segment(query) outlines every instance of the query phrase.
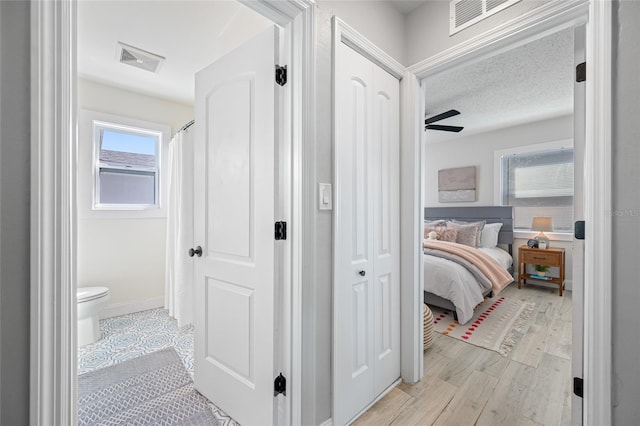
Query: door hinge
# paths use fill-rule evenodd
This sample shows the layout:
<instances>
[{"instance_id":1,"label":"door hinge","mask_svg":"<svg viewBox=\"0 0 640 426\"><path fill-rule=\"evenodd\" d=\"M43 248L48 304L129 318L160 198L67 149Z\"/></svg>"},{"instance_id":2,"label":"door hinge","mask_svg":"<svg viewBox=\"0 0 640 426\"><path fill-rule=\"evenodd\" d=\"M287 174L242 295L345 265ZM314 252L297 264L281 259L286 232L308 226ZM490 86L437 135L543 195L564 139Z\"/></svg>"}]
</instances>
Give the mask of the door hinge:
<instances>
[{"instance_id":1,"label":"door hinge","mask_svg":"<svg viewBox=\"0 0 640 426\"><path fill-rule=\"evenodd\" d=\"M575 239L585 240L585 221L576 221L574 225L574 235Z\"/></svg>"},{"instance_id":2,"label":"door hinge","mask_svg":"<svg viewBox=\"0 0 640 426\"><path fill-rule=\"evenodd\" d=\"M275 80L278 85L283 86L287 83L287 66L280 66L276 64L275 71Z\"/></svg>"},{"instance_id":3,"label":"door hinge","mask_svg":"<svg viewBox=\"0 0 640 426\"><path fill-rule=\"evenodd\" d=\"M286 222L282 221L277 221L279 222L275 222L275 240L286 240L287 236L287 226Z\"/></svg>"},{"instance_id":4,"label":"door hinge","mask_svg":"<svg viewBox=\"0 0 640 426\"><path fill-rule=\"evenodd\" d=\"M586 62L585 62L578 64L576 67L576 82L582 82L586 81Z\"/></svg>"},{"instance_id":5,"label":"door hinge","mask_svg":"<svg viewBox=\"0 0 640 426\"><path fill-rule=\"evenodd\" d=\"M577 396L583 398L583 380L582 378L574 377L573 380L573 393Z\"/></svg>"},{"instance_id":6,"label":"door hinge","mask_svg":"<svg viewBox=\"0 0 640 426\"><path fill-rule=\"evenodd\" d=\"M284 394L282 395L286 396L286 378L280 372L279 376L276 377L274 381L274 397L278 396L280 394Z\"/></svg>"}]
</instances>

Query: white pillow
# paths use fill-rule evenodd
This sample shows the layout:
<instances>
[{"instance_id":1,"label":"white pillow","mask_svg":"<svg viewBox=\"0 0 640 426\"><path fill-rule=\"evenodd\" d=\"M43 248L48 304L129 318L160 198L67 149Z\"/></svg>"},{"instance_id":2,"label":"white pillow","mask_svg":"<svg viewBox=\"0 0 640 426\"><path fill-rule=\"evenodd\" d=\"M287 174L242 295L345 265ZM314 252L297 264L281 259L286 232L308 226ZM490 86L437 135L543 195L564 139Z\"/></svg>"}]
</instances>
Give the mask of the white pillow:
<instances>
[{"instance_id":1,"label":"white pillow","mask_svg":"<svg viewBox=\"0 0 640 426\"><path fill-rule=\"evenodd\" d=\"M498 242L498 235L503 223L487 223L482 230L480 246L487 248L492 248L497 246Z\"/></svg>"}]
</instances>

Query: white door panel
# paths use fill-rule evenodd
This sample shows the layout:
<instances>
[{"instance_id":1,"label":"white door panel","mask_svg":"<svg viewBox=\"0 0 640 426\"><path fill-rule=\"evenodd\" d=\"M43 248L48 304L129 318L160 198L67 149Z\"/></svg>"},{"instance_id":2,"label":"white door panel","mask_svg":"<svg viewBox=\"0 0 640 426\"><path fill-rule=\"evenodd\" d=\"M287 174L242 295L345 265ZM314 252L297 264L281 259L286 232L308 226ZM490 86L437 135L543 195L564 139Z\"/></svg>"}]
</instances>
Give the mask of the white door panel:
<instances>
[{"instance_id":1,"label":"white door panel","mask_svg":"<svg viewBox=\"0 0 640 426\"><path fill-rule=\"evenodd\" d=\"M400 320L399 242L399 84L398 80L374 64L373 69L374 92L373 103L373 126L372 139L373 153L372 182L374 207L371 212L373 217L374 255L374 269L376 286L375 325L376 370L375 379L375 397L382 392L400 376Z\"/></svg>"},{"instance_id":2,"label":"white door panel","mask_svg":"<svg viewBox=\"0 0 640 426\"><path fill-rule=\"evenodd\" d=\"M234 81L228 81L214 89L206 99L206 116L210 142L208 164L217 173L208 175L209 198L217 201L209 208L207 246L211 253L223 256L236 257L240 260L250 261L252 256L253 228L253 211L251 202L252 188L252 173L251 162L254 155L252 141L253 118L251 100L255 83L253 74L240 76ZM228 126L224 123L238 123L238 126Z\"/></svg>"},{"instance_id":3,"label":"white door panel","mask_svg":"<svg viewBox=\"0 0 640 426\"><path fill-rule=\"evenodd\" d=\"M337 273L334 298L335 344L334 402L334 424L344 424L369 403L375 383L373 364L374 355L373 312L374 301L372 255L372 219L370 213L373 206L368 183L371 179L370 154L370 129L372 117L371 92L371 63L359 55L352 53L347 47L338 50L336 81L336 90L340 99L336 101L336 137L337 165L339 178L336 182L336 213L339 217L336 226L337 250L336 269Z\"/></svg>"},{"instance_id":4,"label":"white door panel","mask_svg":"<svg viewBox=\"0 0 640 426\"><path fill-rule=\"evenodd\" d=\"M195 387L215 404L242 424L270 424L274 422L273 380L275 376L274 338L276 334L274 268L275 262L273 228L275 220L275 122L276 88L274 76L278 32L274 27L196 74L196 103L195 110L197 126L195 150L195 242L203 247L203 257L196 258L195 307Z\"/></svg>"},{"instance_id":5,"label":"white door panel","mask_svg":"<svg viewBox=\"0 0 640 426\"><path fill-rule=\"evenodd\" d=\"M399 210L399 153L399 81L380 68L340 42L336 54L336 143L336 195L334 313L334 424L344 424L354 417L400 376L399 317Z\"/></svg>"}]
</instances>

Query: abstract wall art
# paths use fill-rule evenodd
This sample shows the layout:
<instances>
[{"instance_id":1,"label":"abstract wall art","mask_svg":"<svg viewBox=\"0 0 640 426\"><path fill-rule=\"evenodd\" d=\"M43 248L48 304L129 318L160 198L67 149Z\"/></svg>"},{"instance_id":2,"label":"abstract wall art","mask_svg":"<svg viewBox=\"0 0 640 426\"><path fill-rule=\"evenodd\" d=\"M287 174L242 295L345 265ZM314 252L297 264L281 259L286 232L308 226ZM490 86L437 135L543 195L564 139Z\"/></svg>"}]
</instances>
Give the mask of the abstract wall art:
<instances>
[{"instance_id":1,"label":"abstract wall art","mask_svg":"<svg viewBox=\"0 0 640 426\"><path fill-rule=\"evenodd\" d=\"M470 166L464 167L438 170L438 180L439 202L445 203L450 202L472 202L476 201L476 166Z\"/></svg>"}]
</instances>

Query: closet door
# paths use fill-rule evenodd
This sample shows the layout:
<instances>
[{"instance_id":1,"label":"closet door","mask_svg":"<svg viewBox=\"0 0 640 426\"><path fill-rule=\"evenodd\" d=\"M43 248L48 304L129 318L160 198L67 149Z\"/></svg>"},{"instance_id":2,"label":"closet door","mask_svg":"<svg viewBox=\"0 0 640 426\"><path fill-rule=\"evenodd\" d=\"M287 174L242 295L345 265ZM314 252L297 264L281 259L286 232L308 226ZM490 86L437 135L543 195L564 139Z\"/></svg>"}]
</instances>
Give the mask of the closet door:
<instances>
[{"instance_id":1,"label":"closet door","mask_svg":"<svg viewBox=\"0 0 640 426\"><path fill-rule=\"evenodd\" d=\"M399 317L399 243L398 239L399 171L398 143L399 137L399 82L377 66L340 42L336 54L335 91L335 124L336 182L334 269L334 346L333 350L334 380L333 424L345 424L364 409L400 376Z\"/></svg>"},{"instance_id":2,"label":"closet door","mask_svg":"<svg viewBox=\"0 0 640 426\"><path fill-rule=\"evenodd\" d=\"M371 142L373 160L371 164L372 179L369 185L372 195L373 206L370 212L372 216L373 255L374 327L375 397L400 377L400 310L399 240L399 81L381 68L372 63L373 73L373 116Z\"/></svg>"}]
</instances>

